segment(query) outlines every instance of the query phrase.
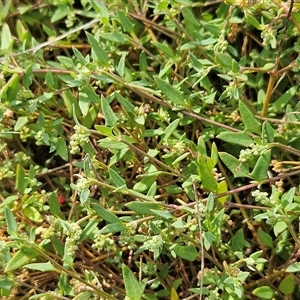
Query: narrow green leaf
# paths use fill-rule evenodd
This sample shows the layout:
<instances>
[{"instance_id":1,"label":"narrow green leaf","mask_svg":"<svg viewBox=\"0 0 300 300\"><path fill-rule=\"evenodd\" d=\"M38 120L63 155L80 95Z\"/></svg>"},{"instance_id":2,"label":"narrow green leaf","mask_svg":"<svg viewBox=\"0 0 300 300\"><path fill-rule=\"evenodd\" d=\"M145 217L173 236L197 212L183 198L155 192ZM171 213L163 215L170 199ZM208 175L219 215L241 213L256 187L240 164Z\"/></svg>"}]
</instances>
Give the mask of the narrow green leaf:
<instances>
[{"instance_id":1,"label":"narrow green leaf","mask_svg":"<svg viewBox=\"0 0 300 300\"><path fill-rule=\"evenodd\" d=\"M115 96L119 103L123 106L126 111L132 113L133 115L135 107L125 98L123 96L116 92L115 95Z\"/></svg>"},{"instance_id":2,"label":"narrow green leaf","mask_svg":"<svg viewBox=\"0 0 300 300\"><path fill-rule=\"evenodd\" d=\"M17 230L18 228L17 223L14 216L12 212L8 206L5 206L4 210L5 220L6 218L7 232L11 235L15 235L17 234Z\"/></svg>"},{"instance_id":3,"label":"narrow green leaf","mask_svg":"<svg viewBox=\"0 0 300 300\"><path fill-rule=\"evenodd\" d=\"M159 210L152 209L150 210L154 213L153 214L158 216L164 219L172 219L173 217L171 213L167 211Z\"/></svg>"},{"instance_id":4,"label":"narrow green leaf","mask_svg":"<svg viewBox=\"0 0 300 300\"><path fill-rule=\"evenodd\" d=\"M245 132L239 132L235 133L233 132L229 132L225 131L227 132L223 132L218 135L217 134L217 138L222 140L231 144L241 145L242 146L247 147L253 142L252 138L248 136Z\"/></svg>"},{"instance_id":5,"label":"narrow green leaf","mask_svg":"<svg viewBox=\"0 0 300 300\"><path fill-rule=\"evenodd\" d=\"M165 43L153 42L152 44L160 50L164 52L165 55L169 58L173 58L174 56L173 50L169 47L167 43Z\"/></svg>"},{"instance_id":6,"label":"narrow green leaf","mask_svg":"<svg viewBox=\"0 0 300 300\"><path fill-rule=\"evenodd\" d=\"M154 79L158 87L161 91L173 105L183 106L185 100L185 96L178 90L174 87L165 81L160 78L156 76L155 75Z\"/></svg>"},{"instance_id":7,"label":"narrow green leaf","mask_svg":"<svg viewBox=\"0 0 300 300\"><path fill-rule=\"evenodd\" d=\"M123 33L117 32L104 32L106 33L101 33L101 38L117 43L121 43L122 44L126 41L126 37Z\"/></svg>"},{"instance_id":8,"label":"narrow green leaf","mask_svg":"<svg viewBox=\"0 0 300 300\"><path fill-rule=\"evenodd\" d=\"M102 96L101 99L101 107L103 114L105 118L105 125L111 127L113 127L117 125L118 119L113 111L110 106L108 102L104 96Z\"/></svg>"},{"instance_id":9,"label":"narrow green leaf","mask_svg":"<svg viewBox=\"0 0 300 300\"><path fill-rule=\"evenodd\" d=\"M109 171L110 178L113 182L116 187L126 187L126 182L114 169L110 168L109 167L108 173Z\"/></svg>"},{"instance_id":10,"label":"narrow green leaf","mask_svg":"<svg viewBox=\"0 0 300 300\"><path fill-rule=\"evenodd\" d=\"M61 137L60 136L57 140L56 147L56 152L64 161L68 161L68 149L65 139Z\"/></svg>"},{"instance_id":11,"label":"narrow green leaf","mask_svg":"<svg viewBox=\"0 0 300 300\"><path fill-rule=\"evenodd\" d=\"M100 47L99 42L95 39L93 35L87 32L86 31L86 35L91 46L91 47L99 61L106 66L108 65L109 60L108 56L104 50Z\"/></svg>"},{"instance_id":12,"label":"narrow green leaf","mask_svg":"<svg viewBox=\"0 0 300 300\"><path fill-rule=\"evenodd\" d=\"M199 20L196 19L192 11L192 9L185 7L187 8L182 9L182 14L185 21L185 29L189 35L195 39L197 38L197 35L200 29L200 24Z\"/></svg>"},{"instance_id":13,"label":"narrow green leaf","mask_svg":"<svg viewBox=\"0 0 300 300\"><path fill-rule=\"evenodd\" d=\"M211 157L214 167L217 164L218 160L218 150L216 145L214 141L212 144L211 151Z\"/></svg>"},{"instance_id":14,"label":"narrow green leaf","mask_svg":"<svg viewBox=\"0 0 300 300\"><path fill-rule=\"evenodd\" d=\"M137 182L133 187L133 190L137 192L142 193L148 190L156 180L157 179L157 175L146 174L149 176L143 178L142 180Z\"/></svg>"},{"instance_id":15,"label":"narrow green leaf","mask_svg":"<svg viewBox=\"0 0 300 300\"><path fill-rule=\"evenodd\" d=\"M47 263L34 263L28 264L23 267L25 267L29 269L36 270L44 272L51 271L56 271L55 267L49 262L45 262Z\"/></svg>"},{"instance_id":16,"label":"narrow green leaf","mask_svg":"<svg viewBox=\"0 0 300 300\"><path fill-rule=\"evenodd\" d=\"M84 66L85 66L87 62L86 61L84 57L83 56L80 51L79 51L74 47L72 47L73 52L77 59L83 67Z\"/></svg>"},{"instance_id":17,"label":"narrow green leaf","mask_svg":"<svg viewBox=\"0 0 300 300\"><path fill-rule=\"evenodd\" d=\"M172 123L168 125L164 131L163 135L161 137L161 143L163 143L167 141L167 140L172 134L176 129L177 128L180 121L179 117L178 119L175 119Z\"/></svg>"},{"instance_id":18,"label":"narrow green leaf","mask_svg":"<svg viewBox=\"0 0 300 300\"><path fill-rule=\"evenodd\" d=\"M97 203L92 205L95 210L97 214L98 215L104 220L110 223L122 223L119 218L108 210L103 207Z\"/></svg>"},{"instance_id":19,"label":"narrow green leaf","mask_svg":"<svg viewBox=\"0 0 300 300\"><path fill-rule=\"evenodd\" d=\"M125 71L125 64L126 58L126 54L127 53L123 54L119 62L117 69L118 74L122 77L124 77Z\"/></svg>"},{"instance_id":20,"label":"narrow green leaf","mask_svg":"<svg viewBox=\"0 0 300 300\"><path fill-rule=\"evenodd\" d=\"M208 165L206 159L203 155L198 155L198 159L197 159L199 175L201 180L202 187L210 191L216 192L217 188L217 182L213 175L211 170L208 167Z\"/></svg>"},{"instance_id":21,"label":"narrow green leaf","mask_svg":"<svg viewBox=\"0 0 300 300\"><path fill-rule=\"evenodd\" d=\"M275 112L282 112L283 109L284 111L286 107L289 102L294 96L299 89L299 86L297 85L293 85L290 89L284 92L277 100L272 103L272 106Z\"/></svg>"},{"instance_id":22,"label":"narrow green leaf","mask_svg":"<svg viewBox=\"0 0 300 300\"><path fill-rule=\"evenodd\" d=\"M109 224L103 227L99 232L100 234L115 233L122 231L128 228L122 223L118 222L119 223L115 223Z\"/></svg>"},{"instance_id":23,"label":"narrow green leaf","mask_svg":"<svg viewBox=\"0 0 300 300\"><path fill-rule=\"evenodd\" d=\"M128 267L124 264L122 264L122 272L124 283L125 284L126 296L131 300L141 300L143 294L143 290L139 282L134 274L130 269L129 267Z\"/></svg>"},{"instance_id":24,"label":"narrow green leaf","mask_svg":"<svg viewBox=\"0 0 300 300\"><path fill-rule=\"evenodd\" d=\"M15 253L8 263L4 271L5 273L13 271L21 268L28 263L34 258L38 256L38 253L33 250L34 249L28 248L23 248L19 250L19 251Z\"/></svg>"},{"instance_id":25,"label":"narrow green leaf","mask_svg":"<svg viewBox=\"0 0 300 300\"><path fill-rule=\"evenodd\" d=\"M227 184L225 180L222 181L218 183L218 184L216 193L218 194L222 194L228 191ZM217 199L217 201L223 205L224 205L228 197L229 196L224 196Z\"/></svg>"},{"instance_id":26,"label":"narrow green leaf","mask_svg":"<svg viewBox=\"0 0 300 300\"><path fill-rule=\"evenodd\" d=\"M25 190L28 185L28 182L25 177L26 177L25 174L23 167L19 164L17 165L16 176L16 188L20 193L24 193Z\"/></svg>"},{"instance_id":27,"label":"narrow green leaf","mask_svg":"<svg viewBox=\"0 0 300 300\"><path fill-rule=\"evenodd\" d=\"M268 173L271 157L271 150L269 150L264 153L264 154L260 156L256 163L254 168L250 175L252 176L255 181L260 181L266 179L268 176L267 171Z\"/></svg>"},{"instance_id":28,"label":"narrow green leaf","mask_svg":"<svg viewBox=\"0 0 300 300\"><path fill-rule=\"evenodd\" d=\"M52 215L57 216L60 214L60 205L58 199L57 192L55 191L53 192L51 192L49 196L49 201L50 211Z\"/></svg>"},{"instance_id":29,"label":"narrow green leaf","mask_svg":"<svg viewBox=\"0 0 300 300\"><path fill-rule=\"evenodd\" d=\"M79 105L82 115L82 116L86 117L87 114L89 109L90 103L90 99L85 93L79 92Z\"/></svg>"},{"instance_id":30,"label":"narrow green leaf","mask_svg":"<svg viewBox=\"0 0 300 300\"><path fill-rule=\"evenodd\" d=\"M156 203L138 202L130 202L125 204L125 206L129 208L129 209L138 213L138 214L145 215L153 215L153 211L151 210L163 210L163 206L160 205Z\"/></svg>"},{"instance_id":31,"label":"narrow green leaf","mask_svg":"<svg viewBox=\"0 0 300 300\"><path fill-rule=\"evenodd\" d=\"M131 35L134 34L134 31L132 23L131 23L123 10L118 9L117 12L118 19L120 22L125 32L127 32L131 34Z\"/></svg>"},{"instance_id":32,"label":"narrow green leaf","mask_svg":"<svg viewBox=\"0 0 300 300\"><path fill-rule=\"evenodd\" d=\"M263 142L266 136L267 140L266 142L274 142L274 136L276 131L275 130L270 124L269 122L265 121L262 126L262 132Z\"/></svg>"},{"instance_id":33,"label":"narrow green leaf","mask_svg":"<svg viewBox=\"0 0 300 300\"><path fill-rule=\"evenodd\" d=\"M242 101L240 99L239 104L239 108L241 116L242 119L245 127L245 131L254 133L261 134L261 124L255 117L253 113L249 107Z\"/></svg>"},{"instance_id":34,"label":"narrow green leaf","mask_svg":"<svg viewBox=\"0 0 300 300\"><path fill-rule=\"evenodd\" d=\"M1 50L2 54L6 54L10 52L12 50L13 44L14 41L10 31L10 29L7 23L5 23L0 26L2 26L1 37Z\"/></svg>"}]
</instances>

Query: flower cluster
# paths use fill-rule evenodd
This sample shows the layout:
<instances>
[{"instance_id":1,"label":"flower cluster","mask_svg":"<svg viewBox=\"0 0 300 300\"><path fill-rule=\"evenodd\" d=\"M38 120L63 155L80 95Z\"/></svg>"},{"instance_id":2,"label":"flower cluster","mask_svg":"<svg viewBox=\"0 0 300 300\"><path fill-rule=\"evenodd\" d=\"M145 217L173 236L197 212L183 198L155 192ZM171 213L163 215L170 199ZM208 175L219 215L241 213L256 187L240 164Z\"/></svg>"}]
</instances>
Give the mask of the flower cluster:
<instances>
[{"instance_id":1,"label":"flower cluster","mask_svg":"<svg viewBox=\"0 0 300 300\"><path fill-rule=\"evenodd\" d=\"M115 242L114 241L110 236L110 234L108 235L96 234L94 237L94 244L93 242L92 248L96 249L99 251L105 251L110 252L116 250Z\"/></svg>"},{"instance_id":2,"label":"flower cluster","mask_svg":"<svg viewBox=\"0 0 300 300\"><path fill-rule=\"evenodd\" d=\"M89 135L90 135L87 129L82 126L76 125L74 126L75 132L71 137L70 144L71 151L70 149L71 154L76 154L80 152L80 145L81 147L86 143L88 143L89 139Z\"/></svg>"},{"instance_id":3,"label":"flower cluster","mask_svg":"<svg viewBox=\"0 0 300 300\"><path fill-rule=\"evenodd\" d=\"M123 246L127 245L130 250L137 248L136 247L134 237L136 226L136 224L133 224L132 222L127 224L126 225L127 229L122 231L120 235L118 243L122 246Z\"/></svg>"},{"instance_id":4,"label":"flower cluster","mask_svg":"<svg viewBox=\"0 0 300 300\"><path fill-rule=\"evenodd\" d=\"M271 203L271 201L269 197L268 198L268 193L259 191L260 190L256 190L252 192L252 196L254 197L256 202L261 203L263 205L268 205L268 207Z\"/></svg>"},{"instance_id":5,"label":"flower cluster","mask_svg":"<svg viewBox=\"0 0 300 300\"><path fill-rule=\"evenodd\" d=\"M63 231L67 236L65 243L65 246L67 250L67 256L71 257L75 255L75 251L78 249L78 245L77 243L79 240L81 236L82 232L82 230L79 224L75 223L70 223L69 221L68 225L69 229L65 228L63 228Z\"/></svg>"},{"instance_id":6,"label":"flower cluster","mask_svg":"<svg viewBox=\"0 0 300 300\"><path fill-rule=\"evenodd\" d=\"M269 150L268 145L260 145L252 143L249 146L249 148L241 150L240 152L239 161L243 163L245 163L252 159L253 157L257 157L262 155L267 151Z\"/></svg>"}]
</instances>

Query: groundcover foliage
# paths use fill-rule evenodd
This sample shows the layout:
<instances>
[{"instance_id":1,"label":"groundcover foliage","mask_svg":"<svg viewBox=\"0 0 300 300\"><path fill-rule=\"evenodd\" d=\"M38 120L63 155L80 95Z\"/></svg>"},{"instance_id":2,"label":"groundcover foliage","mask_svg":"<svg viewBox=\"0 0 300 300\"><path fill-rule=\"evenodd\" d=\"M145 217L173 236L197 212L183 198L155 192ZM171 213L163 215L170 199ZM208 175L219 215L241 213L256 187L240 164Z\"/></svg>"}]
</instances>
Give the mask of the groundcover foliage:
<instances>
[{"instance_id":1,"label":"groundcover foliage","mask_svg":"<svg viewBox=\"0 0 300 300\"><path fill-rule=\"evenodd\" d=\"M0 4L1 33L0 52L0 115L1 119L0 214L1 237L0 244L0 296L15 299L173 299L299 299L299 226L300 204L298 176L300 151L298 102L299 90L300 13L295 2L242 0L214 1L146 1L48 0L44 1L5 1Z\"/></svg>"}]
</instances>

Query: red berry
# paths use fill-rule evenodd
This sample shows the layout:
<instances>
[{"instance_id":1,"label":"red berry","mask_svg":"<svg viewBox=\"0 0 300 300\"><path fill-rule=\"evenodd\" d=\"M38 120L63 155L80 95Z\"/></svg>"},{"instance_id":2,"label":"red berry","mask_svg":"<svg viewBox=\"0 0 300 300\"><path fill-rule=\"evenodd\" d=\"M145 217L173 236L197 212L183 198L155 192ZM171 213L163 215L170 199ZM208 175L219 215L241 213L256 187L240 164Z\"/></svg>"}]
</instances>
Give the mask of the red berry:
<instances>
[{"instance_id":1,"label":"red berry","mask_svg":"<svg viewBox=\"0 0 300 300\"><path fill-rule=\"evenodd\" d=\"M65 201L65 199L63 195L59 195L58 198L59 205L60 203L62 205Z\"/></svg>"}]
</instances>

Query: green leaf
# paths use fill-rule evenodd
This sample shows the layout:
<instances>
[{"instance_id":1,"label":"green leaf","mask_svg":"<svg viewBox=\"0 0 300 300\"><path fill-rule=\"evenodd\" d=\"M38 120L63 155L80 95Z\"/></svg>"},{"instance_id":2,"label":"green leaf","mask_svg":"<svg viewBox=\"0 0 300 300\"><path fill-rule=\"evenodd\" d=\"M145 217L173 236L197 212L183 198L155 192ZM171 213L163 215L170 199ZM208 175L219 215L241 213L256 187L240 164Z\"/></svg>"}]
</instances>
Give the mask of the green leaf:
<instances>
[{"instance_id":1,"label":"green leaf","mask_svg":"<svg viewBox=\"0 0 300 300\"><path fill-rule=\"evenodd\" d=\"M259 239L261 240L262 244L266 246L267 247L273 248L273 240L271 236L267 233L263 231L260 229L259 228L257 234Z\"/></svg>"},{"instance_id":2,"label":"green leaf","mask_svg":"<svg viewBox=\"0 0 300 300\"><path fill-rule=\"evenodd\" d=\"M91 46L91 47L99 61L106 66L108 65L109 61L108 55L106 53L100 46L98 41L95 39L93 35L87 32L86 31L86 35Z\"/></svg>"},{"instance_id":3,"label":"green leaf","mask_svg":"<svg viewBox=\"0 0 300 300\"><path fill-rule=\"evenodd\" d=\"M116 223L109 224L103 227L99 232L101 234L106 234L111 233L113 234L127 229L127 228L124 224L119 221L120 222Z\"/></svg>"},{"instance_id":4,"label":"green leaf","mask_svg":"<svg viewBox=\"0 0 300 300\"><path fill-rule=\"evenodd\" d=\"M197 257L201 256L200 255L196 248L197 247L191 246L181 246L177 245L174 250L177 255L183 259L190 261L195 261Z\"/></svg>"},{"instance_id":5,"label":"green leaf","mask_svg":"<svg viewBox=\"0 0 300 300\"><path fill-rule=\"evenodd\" d=\"M153 210L157 211L158 210L163 210L163 206L160 205L156 203L138 202L130 202L125 204L125 206L129 208L129 209L138 213L138 214L145 215L153 215Z\"/></svg>"},{"instance_id":6,"label":"green leaf","mask_svg":"<svg viewBox=\"0 0 300 300\"><path fill-rule=\"evenodd\" d=\"M268 173L271 157L271 150L269 150L262 154L257 161L253 170L250 175L252 176L255 181L260 181L266 179L268 176L267 171Z\"/></svg>"},{"instance_id":7,"label":"green leaf","mask_svg":"<svg viewBox=\"0 0 300 300\"><path fill-rule=\"evenodd\" d=\"M119 62L117 69L118 74L122 77L124 77L125 71L125 64L126 58L126 54L127 53L123 54Z\"/></svg>"},{"instance_id":8,"label":"green leaf","mask_svg":"<svg viewBox=\"0 0 300 300\"><path fill-rule=\"evenodd\" d=\"M134 191L142 193L149 190L149 189L156 180L158 176L156 173L156 175L146 174L149 176L145 176L142 180L137 182L134 186L133 189Z\"/></svg>"},{"instance_id":9,"label":"green leaf","mask_svg":"<svg viewBox=\"0 0 300 300\"><path fill-rule=\"evenodd\" d=\"M110 168L109 167L108 172L110 176L110 178L113 182L116 187L126 187L126 182L114 169Z\"/></svg>"},{"instance_id":10,"label":"green leaf","mask_svg":"<svg viewBox=\"0 0 300 300\"><path fill-rule=\"evenodd\" d=\"M263 142L265 141L264 139L266 136L267 140L266 142L274 142L274 136L276 131L275 130L267 121L265 121L262 126L262 132Z\"/></svg>"},{"instance_id":11,"label":"green leaf","mask_svg":"<svg viewBox=\"0 0 300 300\"><path fill-rule=\"evenodd\" d=\"M10 28L7 23L3 23L5 24L2 24L1 39L1 53L3 54L7 54L11 51L13 46L14 40L11 34L10 29Z\"/></svg>"},{"instance_id":12,"label":"green leaf","mask_svg":"<svg viewBox=\"0 0 300 300\"><path fill-rule=\"evenodd\" d=\"M216 193L218 194L216 195L222 194L228 191L227 184L225 180L222 180L222 181L218 183L217 189ZM223 205L224 205L228 197L229 196L222 196L224 197L219 197L218 196L217 201Z\"/></svg>"},{"instance_id":13,"label":"green leaf","mask_svg":"<svg viewBox=\"0 0 300 300\"><path fill-rule=\"evenodd\" d=\"M86 116L88 112L90 104L90 99L85 93L79 92L79 105L82 115L82 116Z\"/></svg>"},{"instance_id":14,"label":"green leaf","mask_svg":"<svg viewBox=\"0 0 300 300\"><path fill-rule=\"evenodd\" d=\"M134 114L134 109L135 109L134 105L131 104L128 100L118 93L115 93L115 96L118 101L123 107L126 111L131 113Z\"/></svg>"},{"instance_id":15,"label":"green leaf","mask_svg":"<svg viewBox=\"0 0 300 300\"><path fill-rule=\"evenodd\" d=\"M253 290L252 294L260 298L261 299L272 299L274 295L275 292L268 286L262 286L260 287L259 287L254 290Z\"/></svg>"},{"instance_id":16,"label":"green leaf","mask_svg":"<svg viewBox=\"0 0 300 300\"><path fill-rule=\"evenodd\" d=\"M254 133L261 134L261 124L255 117L253 113L249 107L242 101L240 99L239 104L239 108L241 116L242 119L245 127L245 131Z\"/></svg>"},{"instance_id":17,"label":"green leaf","mask_svg":"<svg viewBox=\"0 0 300 300\"><path fill-rule=\"evenodd\" d=\"M117 12L118 19L120 22L125 32L127 32L131 34L131 35L134 34L134 31L132 23L129 20L125 14L126 13L122 10L118 9Z\"/></svg>"},{"instance_id":18,"label":"green leaf","mask_svg":"<svg viewBox=\"0 0 300 300\"><path fill-rule=\"evenodd\" d=\"M57 192L53 191L55 192L50 193L49 197L49 201L50 211L52 215L57 216L60 214L60 205L58 199Z\"/></svg>"},{"instance_id":19,"label":"green leaf","mask_svg":"<svg viewBox=\"0 0 300 300\"><path fill-rule=\"evenodd\" d=\"M27 207L23 209L23 213L25 217L26 217L32 221L39 223L43 222L43 219L40 213L35 207L31 206L27 206Z\"/></svg>"},{"instance_id":20,"label":"green leaf","mask_svg":"<svg viewBox=\"0 0 300 300\"><path fill-rule=\"evenodd\" d=\"M201 180L202 187L210 191L216 192L218 184L212 173L212 171L213 170L209 169L206 159L203 155L199 154L197 159L199 175Z\"/></svg>"},{"instance_id":21,"label":"green leaf","mask_svg":"<svg viewBox=\"0 0 300 300\"><path fill-rule=\"evenodd\" d=\"M12 212L8 206L5 206L4 210L5 220L6 218L7 231L9 234L9 235L13 236L17 234L17 232L18 226L14 216Z\"/></svg>"},{"instance_id":22,"label":"green leaf","mask_svg":"<svg viewBox=\"0 0 300 300\"><path fill-rule=\"evenodd\" d=\"M109 223L122 223L122 221L115 215L108 210L101 206L102 205L96 204L94 204L92 205L96 212L98 216L102 217L101 218Z\"/></svg>"},{"instance_id":23,"label":"green leaf","mask_svg":"<svg viewBox=\"0 0 300 300\"><path fill-rule=\"evenodd\" d=\"M25 190L28 185L28 182L25 177L26 177L23 167L19 164L17 165L16 176L16 188L20 193L24 193Z\"/></svg>"},{"instance_id":24,"label":"green leaf","mask_svg":"<svg viewBox=\"0 0 300 300\"><path fill-rule=\"evenodd\" d=\"M200 24L198 20L195 17L191 9L189 8L183 8L181 12L185 21L185 29L189 35L195 39L197 38L197 35L200 29Z\"/></svg>"},{"instance_id":25,"label":"green leaf","mask_svg":"<svg viewBox=\"0 0 300 300\"><path fill-rule=\"evenodd\" d=\"M172 219L173 217L171 213L167 211L159 210L152 209L150 210L154 213L153 214L158 216L164 219Z\"/></svg>"},{"instance_id":26,"label":"green leaf","mask_svg":"<svg viewBox=\"0 0 300 300\"><path fill-rule=\"evenodd\" d=\"M233 60L231 56L228 54L224 52L225 53L221 52L215 52L216 57L216 61L222 66L227 68L231 68L232 64L232 60Z\"/></svg>"},{"instance_id":27,"label":"green leaf","mask_svg":"<svg viewBox=\"0 0 300 300\"><path fill-rule=\"evenodd\" d=\"M117 125L118 119L113 111L110 106L108 102L104 96L102 96L101 99L101 107L103 114L105 118L105 125L109 127L113 127Z\"/></svg>"},{"instance_id":28,"label":"green leaf","mask_svg":"<svg viewBox=\"0 0 300 300\"><path fill-rule=\"evenodd\" d=\"M299 87L298 85L294 85L288 90L283 93L277 100L272 103L272 106L275 112L282 112L283 109L284 111L286 107L289 102L294 96L299 89Z\"/></svg>"},{"instance_id":29,"label":"green leaf","mask_svg":"<svg viewBox=\"0 0 300 300\"><path fill-rule=\"evenodd\" d=\"M281 197L281 202L283 207L284 207L286 211L288 211L293 207L292 204L294 200L295 193L296 191L294 186L293 188L292 188Z\"/></svg>"},{"instance_id":30,"label":"green leaf","mask_svg":"<svg viewBox=\"0 0 300 300\"><path fill-rule=\"evenodd\" d=\"M5 270L4 271L5 273L13 271L21 268L28 263L34 258L35 258L39 255L37 252L30 248L22 248L17 252L15 253L6 266Z\"/></svg>"},{"instance_id":31,"label":"green leaf","mask_svg":"<svg viewBox=\"0 0 300 300\"><path fill-rule=\"evenodd\" d=\"M293 274L289 274L282 280L278 288L283 294L287 296L292 294L294 290L295 286L295 279Z\"/></svg>"},{"instance_id":32,"label":"green leaf","mask_svg":"<svg viewBox=\"0 0 300 300\"><path fill-rule=\"evenodd\" d=\"M117 43L121 43L122 44L126 41L126 37L123 33L117 32L104 32L106 33L101 33L101 38L104 39Z\"/></svg>"},{"instance_id":33,"label":"green leaf","mask_svg":"<svg viewBox=\"0 0 300 300\"><path fill-rule=\"evenodd\" d=\"M65 139L61 137L58 137L56 145L56 152L64 161L68 161L68 149Z\"/></svg>"},{"instance_id":34,"label":"green leaf","mask_svg":"<svg viewBox=\"0 0 300 300\"><path fill-rule=\"evenodd\" d=\"M34 263L28 264L23 267L25 267L29 269L36 270L44 272L51 271L56 271L55 267L49 262L45 262L47 263Z\"/></svg>"},{"instance_id":35,"label":"green leaf","mask_svg":"<svg viewBox=\"0 0 300 300\"><path fill-rule=\"evenodd\" d=\"M300 263L298 262L293 263L292 265L288 266L288 268L286 270L287 273L291 273L300 272Z\"/></svg>"},{"instance_id":36,"label":"green leaf","mask_svg":"<svg viewBox=\"0 0 300 300\"><path fill-rule=\"evenodd\" d=\"M232 251L237 252L235 251L241 252L243 251L244 245L244 238L243 229L239 229L231 239L230 242L231 247Z\"/></svg>"},{"instance_id":37,"label":"green leaf","mask_svg":"<svg viewBox=\"0 0 300 300\"><path fill-rule=\"evenodd\" d=\"M246 17L247 22L257 29L259 30L263 30L263 25L260 24L251 14L247 14Z\"/></svg>"},{"instance_id":38,"label":"green leaf","mask_svg":"<svg viewBox=\"0 0 300 300\"><path fill-rule=\"evenodd\" d=\"M174 56L173 50L168 46L169 45L165 43L153 42L152 44L160 50L164 52L165 55L169 58L173 58Z\"/></svg>"},{"instance_id":39,"label":"green leaf","mask_svg":"<svg viewBox=\"0 0 300 300\"><path fill-rule=\"evenodd\" d=\"M214 167L217 164L218 160L218 150L216 145L214 141L212 144L211 151L211 157Z\"/></svg>"},{"instance_id":40,"label":"green leaf","mask_svg":"<svg viewBox=\"0 0 300 300\"><path fill-rule=\"evenodd\" d=\"M241 145L242 146L247 147L253 142L252 138L248 136L245 132L236 132L238 133L230 132L223 132L218 135L217 134L217 138L222 140L231 144Z\"/></svg>"},{"instance_id":41,"label":"green leaf","mask_svg":"<svg viewBox=\"0 0 300 300\"><path fill-rule=\"evenodd\" d=\"M134 274L129 267L128 267L124 264L122 264L122 273L125 286L126 294L127 298L131 300L141 300L143 294L143 290L139 282Z\"/></svg>"},{"instance_id":42,"label":"green leaf","mask_svg":"<svg viewBox=\"0 0 300 300\"><path fill-rule=\"evenodd\" d=\"M183 106L185 100L185 96L178 90L174 87L165 81L160 78L156 76L154 76L154 79L158 87L161 91L167 98L172 104L179 106Z\"/></svg>"},{"instance_id":43,"label":"green leaf","mask_svg":"<svg viewBox=\"0 0 300 300\"><path fill-rule=\"evenodd\" d=\"M163 143L167 141L167 140L172 134L176 129L177 128L180 121L180 119L175 119L172 123L168 125L164 131L164 132L161 137L161 143Z\"/></svg>"},{"instance_id":44,"label":"green leaf","mask_svg":"<svg viewBox=\"0 0 300 300\"><path fill-rule=\"evenodd\" d=\"M79 51L74 47L72 47L73 52L77 59L83 67L84 66L85 66L87 62L86 61L84 57L83 56L80 51Z\"/></svg>"},{"instance_id":45,"label":"green leaf","mask_svg":"<svg viewBox=\"0 0 300 300\"><path fill-rule=\"evenodd\" d=\"M249 168L247 164L243 163L242 163L235 157L231 155L226 152L219 152L219 156L222 161L230 171L231 171L235 178L242 177L251 177L247 174L249 174Z\"/></svg>"}]
</instances>

